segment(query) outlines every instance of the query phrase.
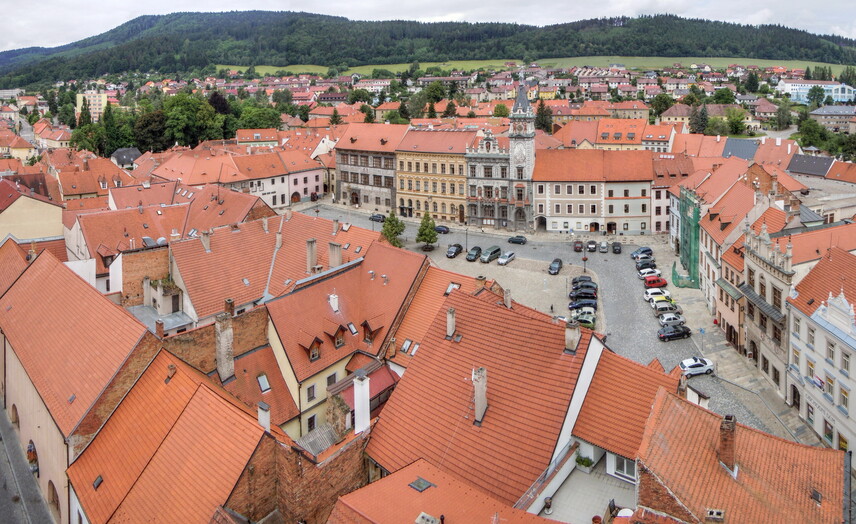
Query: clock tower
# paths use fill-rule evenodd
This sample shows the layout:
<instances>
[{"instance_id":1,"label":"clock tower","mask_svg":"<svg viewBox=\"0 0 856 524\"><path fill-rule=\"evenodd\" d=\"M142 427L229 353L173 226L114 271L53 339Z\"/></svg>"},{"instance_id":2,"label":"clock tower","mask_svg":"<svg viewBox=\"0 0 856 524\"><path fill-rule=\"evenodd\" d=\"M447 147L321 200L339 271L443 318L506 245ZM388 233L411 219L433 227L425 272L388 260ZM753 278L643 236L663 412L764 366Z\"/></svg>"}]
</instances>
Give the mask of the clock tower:
<instances>
[{"instance_id":1,"label":"clock tower","mask_svg":"<svg viewBox=\"0 0 856 524\"><path fill-rule=\"evenodd\" d=\"M531 182L534 168L535 154L534 140L535 134L535 116L528 98L528 82L520 81L518 87L517 96L510 117L509 141L511 178L518 180L525 180L527 184ZM521 79L523 75L521 71Z\"/></svg>"}]
</instances>

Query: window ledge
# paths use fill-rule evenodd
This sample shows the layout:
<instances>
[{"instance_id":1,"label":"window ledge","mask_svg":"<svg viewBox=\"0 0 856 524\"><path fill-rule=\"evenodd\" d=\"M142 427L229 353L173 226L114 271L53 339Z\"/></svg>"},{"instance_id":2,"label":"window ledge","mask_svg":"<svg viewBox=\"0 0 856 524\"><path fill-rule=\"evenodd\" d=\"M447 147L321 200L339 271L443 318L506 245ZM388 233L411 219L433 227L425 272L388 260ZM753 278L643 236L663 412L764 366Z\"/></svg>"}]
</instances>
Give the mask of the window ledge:
<instances>
[{"instance_id":1,"label":"window ledge","mask_svg":"<svg viewBox=\"0 0 856 524\"><path fill-rule=\"evenodd\" d=\"M842 414L848 417L849 417L849 413L847 409L840 405L838 405L837 408Z\"/></svg>"},{"instance_id":2,"label":"window ledge","mask_svg":"<svg viewBox=\"0 0 856 524\"><path fill-rule=\"evenodd\" d=\"M827 393L824 392L823 394L823 398L828 402L831 404L834 404L834 400L833 400L832 396Z\"/></svg>"},{"instance_id":3,"label":"window ledge","mask_svg":"<svg viewBox=\"0 0 856 524\"><path fill-rule=\"evenodd\" d=\"M824 359L827 364L834 367L835 365L835 363L828 357Z\"/></svg>"},{"instance_id":4,"label":"window ledge","mask_svg":"<svg viewBox=\"0 0 856 524\"><path fill-rule=\"evenodd\" d=\"M843 369L839 369L840 374L848 378L850 378L850 376L849 372Z\"/></svg>"}]
</instances>

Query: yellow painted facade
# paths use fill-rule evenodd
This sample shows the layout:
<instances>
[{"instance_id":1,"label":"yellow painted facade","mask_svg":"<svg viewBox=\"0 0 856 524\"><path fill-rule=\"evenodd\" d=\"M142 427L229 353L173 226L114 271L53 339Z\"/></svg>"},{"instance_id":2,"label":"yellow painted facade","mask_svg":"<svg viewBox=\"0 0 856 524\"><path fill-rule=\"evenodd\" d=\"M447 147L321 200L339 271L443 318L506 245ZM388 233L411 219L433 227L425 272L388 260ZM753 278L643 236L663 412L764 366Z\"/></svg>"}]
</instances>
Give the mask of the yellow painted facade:
<instances>
[{"instance_id":1,"label":"yellow painted facade","mask_svg":"<svg viewBox=\"0 0 856 524\"><path fill-rule=\"evenodd\" d=\"M14 235L19 240L63 236L62 210L60 206L34 199L27 196L21 196L5 210L0 213L0 240L10 234Z\"/></svg>"},{"instance_id":2,"label":"yellow painted facade","mask_svg":"<svg viewBox=\"0 0 856 524\"><path fill-rule=\"evenodd\" d=\"M396 161L397 194L399 214L407 216L422 217L427 208L435 220L463 223L465 218L466 201L465 192L467 165L463 154L414 153L396 152Z\"/></svg>"}]
</instances>

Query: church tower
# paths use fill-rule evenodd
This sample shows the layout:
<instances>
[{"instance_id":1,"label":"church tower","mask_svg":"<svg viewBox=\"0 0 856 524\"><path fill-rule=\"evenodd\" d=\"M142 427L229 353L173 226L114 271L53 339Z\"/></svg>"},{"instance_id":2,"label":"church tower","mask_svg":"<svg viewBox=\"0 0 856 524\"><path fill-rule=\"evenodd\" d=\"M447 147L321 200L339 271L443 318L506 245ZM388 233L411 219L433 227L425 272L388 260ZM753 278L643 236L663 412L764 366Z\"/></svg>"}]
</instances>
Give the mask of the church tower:
<instances>
[{"instance_id":1,"label":"church tower","mask_svg":"<svg viewBox=\"0 0 856 524\"><path fill-rule=\"evenodd\" d=\"M534 144L535 130L534 124L535 120L535 115L528 99L528 92L529 84L524 80L520 80L518 87L517 96L510 117L509 141L511 178L519 180L525 180L531 183L535 159L535 148ZM521 79L523 75L521 70Z\"/></svg>"}]
</instances>

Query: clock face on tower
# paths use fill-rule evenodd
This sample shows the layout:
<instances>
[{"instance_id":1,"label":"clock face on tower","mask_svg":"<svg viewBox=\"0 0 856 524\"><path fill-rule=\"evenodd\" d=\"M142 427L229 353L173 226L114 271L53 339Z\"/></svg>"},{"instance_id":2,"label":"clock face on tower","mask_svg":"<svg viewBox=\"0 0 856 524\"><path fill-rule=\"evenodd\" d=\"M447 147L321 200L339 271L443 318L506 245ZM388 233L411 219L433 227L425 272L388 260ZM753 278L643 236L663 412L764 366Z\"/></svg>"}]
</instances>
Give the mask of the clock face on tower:
<instances>
[{"instance_id":1,"label":"clock face on tower","mask_svg":"<svg viewBox=\"0 0 856 524\"><path fill-rule=\"evenodd\" d=\"M521 144L517 144L514 149L513 158L514 163L519 165L524 164L525 160L525 154L523 146Z\"/></svg>"}]
</instances>

